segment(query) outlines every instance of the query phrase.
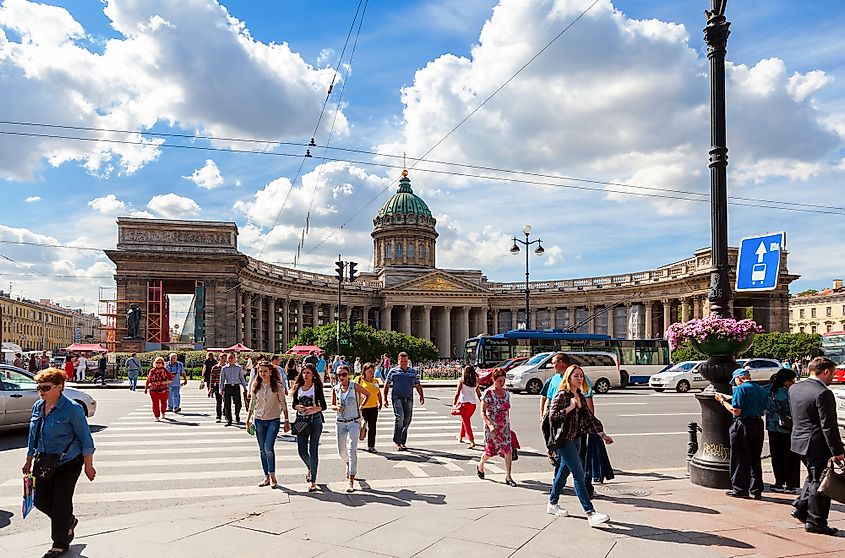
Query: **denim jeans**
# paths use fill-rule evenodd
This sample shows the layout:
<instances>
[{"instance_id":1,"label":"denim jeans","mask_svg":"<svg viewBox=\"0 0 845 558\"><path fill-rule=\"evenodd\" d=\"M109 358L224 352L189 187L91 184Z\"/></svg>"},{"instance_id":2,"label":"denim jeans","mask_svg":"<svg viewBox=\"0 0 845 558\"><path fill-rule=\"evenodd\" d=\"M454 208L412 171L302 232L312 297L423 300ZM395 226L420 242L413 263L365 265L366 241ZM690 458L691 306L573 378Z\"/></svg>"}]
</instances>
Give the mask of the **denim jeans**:
<instances>
[{"instance_id":1,"label":"denim jeans","mask_svg":"<svg viewBox=\"0 0 845 558\"><path fill-rule=\"evenodd\" d=\"M170 385L168 392L168 409L171 410L181 407L181 385Z\"/></svg>"},{"instance_id":2,"label":"denim jeans","mask_svg":"<svg viewBox=\"0 0 845 558\"><path fill-rule=\"evenodd\" d=\"M336 429L338 454L343 459L347 466L348 474L354 477L357 473L357 447L359 439L360 425L360 420L355 420L348 422L337 422L337 431Z\"/></svg>"},{"instance_id":3,"label":"denim jeans","mask_svg":"<svg viewBox=\"0 0 845 558\"><path fill-rule=\"evenodd\" d=\"M255 419L255 433L259 448L262 467L265 476L271 474L275 474L275 452L274 447L280 427L280 419L265 420L259 419Z\"/></svg>"},{"instance_id":4,"label":"denim jeans","mask_svg":"<svg viewBox=\"0 0 845 558\"><path fill-rule=\"evenodd\" d=\"M137 387L137 382L139 373L136 369L128 372L128 377L131 391L135 391Z\"/></svg>"},{"instance_id":5,"label":"denim jeans","mask_svg":"<svg viewBox=\"0 0 845 558\"><path fill-rule=\"evenodd\" d=\"M322 415L318 413L313 418L311 425L311 430L309 434L304 436L297 436L297 443L299 456L310 472L309 482L316 483L317 470L318 466L318 454L319 440L322 432L323 424Z\"/></svg>"},{"instance_id":6,"label":"denim jeans","mask_svg":"<svg viewBox=\"0 0 845 558\"><path fill-rule=\"evenodd\" d=\"M575 492L585 512L590 512L594 511L585 483L585 476L581 461L580 452L581 438L576 438L575 440L566 442L556 450L558 462L549 498L550 504L557 504L563 489L568 473L572 473Z\"/></svg>"},{"instance_id":7,"label":"denim jeans","mask_svg":"<svg viewBox=\"0 0 845 558\"><path fill-rule=\"evenodd\" d=\"M413 409L413 397L397 397L393 396L392 401L393 409L395 417L395 423L393 441L399 445L405 445L407 440L408 429L412 419Z\"/></svg>"}]
</instances>

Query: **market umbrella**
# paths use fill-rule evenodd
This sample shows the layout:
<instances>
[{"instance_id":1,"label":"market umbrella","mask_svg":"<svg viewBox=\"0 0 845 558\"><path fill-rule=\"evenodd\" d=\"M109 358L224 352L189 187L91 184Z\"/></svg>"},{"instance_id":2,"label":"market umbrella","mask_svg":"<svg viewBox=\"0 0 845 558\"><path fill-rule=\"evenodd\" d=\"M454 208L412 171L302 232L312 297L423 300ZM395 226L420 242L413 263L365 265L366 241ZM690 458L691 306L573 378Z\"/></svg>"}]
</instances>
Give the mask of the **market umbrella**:
<instances>
[{"instance_id":1,"label":"market umbrella","mask_svg":"<svg viewBox=\"0 0 845 558\"><path fill-rule=\"evenodd\" d=\"M230 352L250 352L253 350L248 347L242 344L242 343L238 343L225 349L225 351Z\"/></svg>"}]
</instances>

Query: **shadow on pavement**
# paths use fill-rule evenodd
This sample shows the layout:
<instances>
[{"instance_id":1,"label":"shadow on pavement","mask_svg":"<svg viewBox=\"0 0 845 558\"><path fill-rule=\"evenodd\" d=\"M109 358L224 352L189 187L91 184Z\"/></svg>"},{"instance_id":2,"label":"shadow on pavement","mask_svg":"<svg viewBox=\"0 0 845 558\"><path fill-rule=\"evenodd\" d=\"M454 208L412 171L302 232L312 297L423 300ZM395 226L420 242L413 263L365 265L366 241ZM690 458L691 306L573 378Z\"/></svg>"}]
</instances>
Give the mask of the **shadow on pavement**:
<instances>
[{"instance_id":1,"label":"shadow on pavement","mask_svg":"<svg viewBox=\"0 0 845 558\"><path fill-rule=\"evenodd\" d=\"M445 494L431 494L419 493L413 490L405 489L390 492L372 489L364 479L356 479L362 488L353 493L337 492L331 491L327 485L320 485L321 490L314 493L285 490L290 495L295 495L313 498L321 501L334 502L351 507L358 507L368 504L382 504L401 507L408 507L414 502L421 502L433 505L446 505Z\"/></svg>"},{"instance_id":2,"label":"shadow on pavement","mask_svg":"<svg viewBox=\"0 0 845 558\"><path fill-rule=\"evenodd\" d=\"M602 527L602 531L639 539L662 541L670 541L685 544L690 544L702 546L720 546L741 549L753 549L754 546L745 542L720 535L706 532L666 529L645 525L634 524L615 521L611 521L607 526Z\"/></svg>"},{"instance_id":3,"label":"shadow on pavement","mask_svg":"<svg viewBox=\"0 0 845 558\"><path fill-rule=\"evenodd\" d=\"M614 473L618 475L623 475L633 477L645 477L650 479L663 480L678 480L680 477L665 474L657 472L630 472L620 469L614 469Z\"/></svg>"},{"instance_id":4,"label":"shadow on pavement","mask_svg":"<svg viewBox=\"0 0 845 558\"><path fill-rule=\"evenodd\" d=\"M690 504L634 497L620 497L609 494L603 494L604 498L612 503L630 505L638 508L655 509L683 512L708 514L709 515L717 515L721 513L717 510Z\"/></svg>"},{"instance_id":5,"label":"shadow on pavement","mask_svg":"<svg viewBox=\"0 0 845 558\"><path fill-rule=\"evenodd\" d=\"M0 510L0 529L6 527L11 524L11 519L14 515L14 513L4 510Z\"/></svg>"},{"instance_id":6,"label":"shadow on pavement","mask_svg":"<svg viewBox=\"0 0 845 558\"><path fill-rule=\"evenodd\" d=\"M0 450L20 449L21 448L27 447L28 439L28 432L26 428L7 432L0 436Z\"/></svg>"}]
</instances>

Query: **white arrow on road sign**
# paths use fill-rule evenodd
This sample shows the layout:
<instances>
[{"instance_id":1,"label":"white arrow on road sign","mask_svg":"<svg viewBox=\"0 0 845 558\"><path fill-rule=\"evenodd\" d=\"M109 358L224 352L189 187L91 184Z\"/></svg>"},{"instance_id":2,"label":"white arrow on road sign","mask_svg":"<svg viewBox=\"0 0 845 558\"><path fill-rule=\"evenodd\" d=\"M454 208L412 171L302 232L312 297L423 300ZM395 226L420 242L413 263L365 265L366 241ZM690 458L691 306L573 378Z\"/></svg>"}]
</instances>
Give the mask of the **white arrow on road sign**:
<instances>
[{"instance_id":1,"label":"white arrow on road sign","mask_svg":"<svg viewBox=\"0 0 845 558\"><path fill-rule=\"evenodd\" d=\"M430 460L444 466L447 470L455 472L461 472L464 470L452 460L450 459L438 456L431 456Z\"/></svg>"},{"instance_id":2,"label":"white arrow on road sign","mask_svg":"<svg viewBox=\"0 0 845 558\"><path fill-rule=\"evenodd\" d=\"M405 468L412 476L421 478L430 476L421 468L429 464L423 463L403 462L395 465L394 464L394 468Z\"/></svg>"},{"instance_id":3,"label":"white arrow on road sign","mask_svg":"<svg viewBox=\"0 0 845 558\"><path fill-rule=\"evenodd\" d=\"M767 251L763 242L761 242L758 248L755 253L756 253L757 257L757 263L762 263L764 257L767 252Z\"/></svg>"}]
</instances>

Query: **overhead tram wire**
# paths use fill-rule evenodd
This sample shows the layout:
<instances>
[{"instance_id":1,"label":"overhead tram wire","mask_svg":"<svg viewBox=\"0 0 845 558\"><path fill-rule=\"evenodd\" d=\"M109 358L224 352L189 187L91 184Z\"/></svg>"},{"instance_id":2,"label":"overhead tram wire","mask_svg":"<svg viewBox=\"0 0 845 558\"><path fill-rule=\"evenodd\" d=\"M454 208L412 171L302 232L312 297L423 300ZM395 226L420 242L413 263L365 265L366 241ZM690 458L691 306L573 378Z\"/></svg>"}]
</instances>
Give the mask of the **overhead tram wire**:
<instances>
[{"instance_id":1,"label":"overhead tram wire","mask_svg":"<svg viewBox=\"0 0 845 558\"><path fill-rule=\"evenodd\" d=\"M359 0L355 13L345 40L341 54L338 59L331 82L329 86L314 128L309 145L313 143L316 137L338 75L341 64L362 5L363 0ZM269 237L276 225L289 200L293 189L301 174L306 159L311 157L310 149L306 148L306 152L302 157L300 164L294 178L291 182L284 199L264 240L261 249L255 258L260 259L269 241ZM339 105L335 108L335 114L340 109Z\"/></svg>"},{"instance_id":2,"label":"overhead tram wire","mask_svg":"<svg viewBox=\"0 0 845 558\"><path fill-rule=\"evenodd\" d=\"M686 191L677 189L638 185L629 183L609 181L510 169L450 161L410 157L416 161L503 173L588 183L611 186L659 191L697 196L709 196L709 193ZM27 136L83 141L137 145L146 146L151 144L138 141L31 133L6 131L0 130L0 135ZM279 153L260 150L254 150L173 144L163 144L156 147L192 149L222 152L290 157L300 157L300 154ZM801 207L827 209L838 211L845 211L845 207L738 196L728 196L728 200L733 200ZM311 145L306 143L274 142L270 140L225 138L210 136L192 136L184 134L155 134L165 136L186 137L211 141L220 141L262 143L306 147ZM139 132L124 130L68 126L39 123L0 121L0 124L6 124L61 128L75 128L87 130L134 134ZM316 144L315 147L338 151L363 154L396 159L406 157L401 155L377 152L366 150ZM397 165L390 165L374 162L330 157L324 156L324 160L343 162L354 164L391 168L404 168ZM448 171L415 168L419 171L448 174ZM464 175L477 177L484 179L484 176Z\"/></svg>"},{"instance_id":3,"label":"overhead tram wire","mask_svg":"<svg viewBox=\"0 0 845 558\"><path fill-rule=\"evenodd\" d=\"M516 171L501 169L494 172L544 176L556 180L571 181L626 188L630 190L613 190L605 188L592 188L554 182L521 179L510 177L492 176L434 169L412 166L416 171L484 180L506 181L530 185L547 186L604 193L673 199L685 201L709 201L707 193L698 193L679 190L564 176L549 175L527 171ZM845 208L841 207L763 199L729 196L730 205L832 215L844 215ZM207 146L195 146L172 144L163 144L159 147L192 149L212 151L245 153L289 157L301 157L301 154L295 154L248 150L226 149ZM142 142L89 138L20 132L12 132L0 130L0 135L20 135L60 139L140 145L149 145ZM400 165L340 158L326 157L327 161L335 161L367 166L395 169L403 169ZM350 217L340 228L346 225L366 208L391 186L388 186ZM668 193L666 195L654 193L642 192L637 190L651 190ZM469 164L453 163L457 166L477 167ZM307 252L311 254L319 244ZM60 247L73 248L69 245ZM421 158L417 161L426 161Z\"/></svg>"},{"instance_id":4,"label":"overhead tram wire","mask_svg":"<svg viewBox=\"0 0 845 558\"><path fill-rule=\"evenodd\" d=\"M341 89L336 104L339 107L342 102L358 43L362 26L368 5L368 0L364 0L361 12L361 16L358 20L358 26L342 82ZM293 260L293 267L296 268L300 255L309 232L310 217L313 207L319 182L315 180L306 214L300 242L297 247ZM327 154L337 120L339 110L335 110L325 144L320 162L318 166L323 164L326 160ZM343 52L341 58L338 62L338 68L342 61Z\"/></svg>"}]
</instances>

